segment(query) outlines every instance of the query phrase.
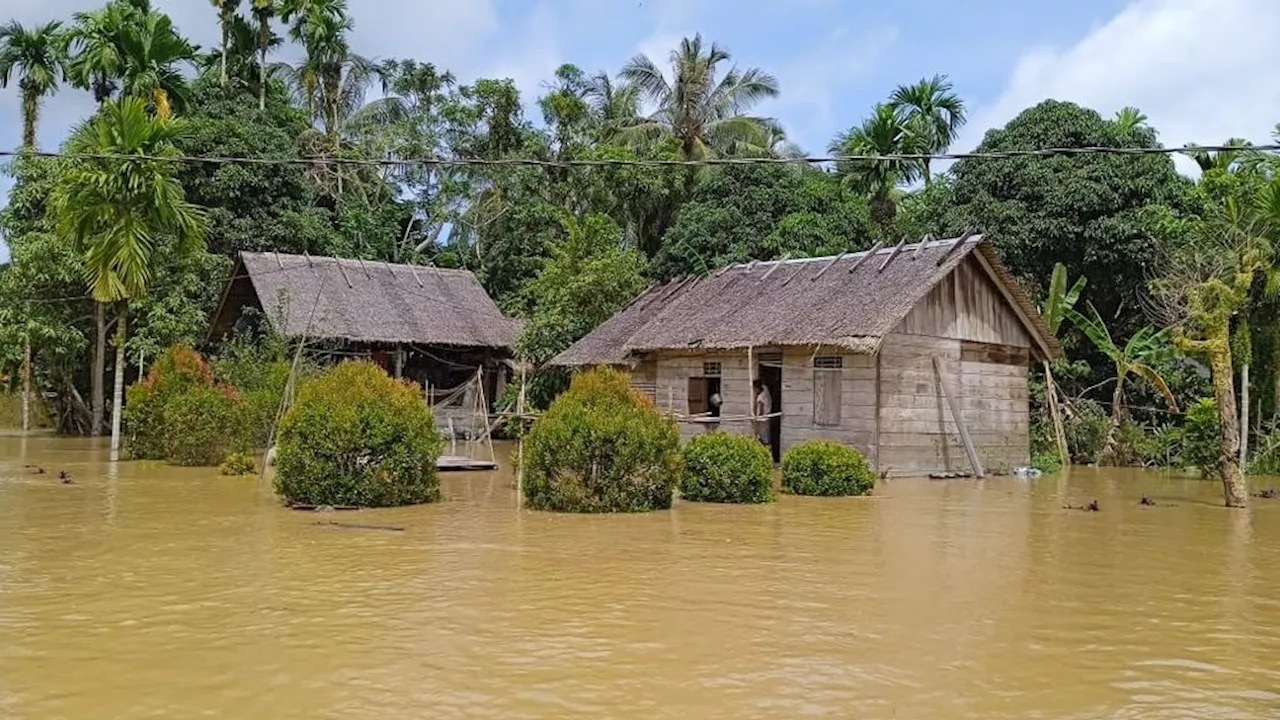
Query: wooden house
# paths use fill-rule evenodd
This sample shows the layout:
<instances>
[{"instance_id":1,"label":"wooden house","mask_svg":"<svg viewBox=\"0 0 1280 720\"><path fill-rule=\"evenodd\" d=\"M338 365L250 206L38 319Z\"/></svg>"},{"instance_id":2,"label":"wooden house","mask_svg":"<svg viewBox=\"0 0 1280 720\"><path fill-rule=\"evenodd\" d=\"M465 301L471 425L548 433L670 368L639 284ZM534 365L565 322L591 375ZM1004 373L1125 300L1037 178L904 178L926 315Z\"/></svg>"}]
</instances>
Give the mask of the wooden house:
<instances>
[{"instance_id":1,"label":"wooden house","mask_svg":"<svg viewBox=\"0 0 1280 720\"><path fill-rule=\"evenodd\" d=\"M489 402L499 394L508 375L505 360L511 357L520 329L519 321L504 316L470 271L290 254L241 252L213 320L210 337L218 340L240 327L263 321L288 338L306 338L315 356L337 360L347 357L365 357L379 363L391 374L416 381L431 393L433 404L459 407L462 415L475 403L458 390L469 385L482 389Z\"/></svg>"},{"instance_id":2,"label":"wooden house","mask_svg":"<svg viewBox=\"0 0 1280 720\"><path fill-rule=\"evenodd\" d=\"M814 438L832 439L860 448L881 472L894 475L1007 470L1029 463L1029 364L1061 353L1035 308L980 234L827 257L734 264L701 277L682 278L649 289L615 316L555 358L552 363L565 366L615 365L630 368L633 383L651 396L658 407L679 417L684 436L715 429L751 433L765 423L775 458L797 442ZM767 416L754 414L752 383L757 379L769 389L773 405Z\"/></svg>"}]
</instances>

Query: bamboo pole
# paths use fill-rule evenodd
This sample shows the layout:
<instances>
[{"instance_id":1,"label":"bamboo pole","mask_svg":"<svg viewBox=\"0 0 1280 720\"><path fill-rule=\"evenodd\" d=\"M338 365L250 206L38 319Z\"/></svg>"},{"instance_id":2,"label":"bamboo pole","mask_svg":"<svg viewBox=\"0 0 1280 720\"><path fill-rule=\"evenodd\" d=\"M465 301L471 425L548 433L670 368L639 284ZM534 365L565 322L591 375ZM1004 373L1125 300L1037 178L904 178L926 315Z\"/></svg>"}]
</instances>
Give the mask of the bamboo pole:
<instances>
[{"instance_id":1,"label":"bamboo pole","mask_svg":"<svg viewBox=\"0 0 1280 720\"><path fill-rule=\"evenodd\" d=\"M24 337L23 381L22 404L22 431L24 435L28 433L30 428L31 368L31 360L32 356L29 333Z\"/></svg>"},{"instance_id":2,"label":"bamboo pole","mask_svg":"<svg viewBox=\"0 0 1280 720\"><path fill-rule=\"evenodd\" d=\"M517 505L518 511L523 505L523 494L524 454L523 449L525 429L524 419L526 392L526 372L525 363L520 363L520 389L517 402L517 410L519 433L517 452L517 471L516 475Z\"/></svg>"},{"instance_id":3,"label":"bamboo pole","mask_svg":"<svg viewBox=\"0 0 1280 720\"><path fill-rule=\"evenodd\" d=\"M1054 428L1056 442L1062 464L1067 465L1071 464L1060 408L1058 404L1056 388L1049 361L1045 360L1043 364L1045 375L1046 387L1045 391L1052 423Z\"/></svg>"},{"instance_id":4,"label":"bamboo pole","mask_svg":"<svg viewBox=\"0 0 1280 720\"><path fill-rule=\"evenodd\" d=\"M490 454L491 462L496 463L496 455L494 451L493 443L488 421L488 406L483 384L483 365L477 370L477 380L479 384L479 412L478 416L481 420L484 428L484 435Z\"/></svg>"}]
</instances>

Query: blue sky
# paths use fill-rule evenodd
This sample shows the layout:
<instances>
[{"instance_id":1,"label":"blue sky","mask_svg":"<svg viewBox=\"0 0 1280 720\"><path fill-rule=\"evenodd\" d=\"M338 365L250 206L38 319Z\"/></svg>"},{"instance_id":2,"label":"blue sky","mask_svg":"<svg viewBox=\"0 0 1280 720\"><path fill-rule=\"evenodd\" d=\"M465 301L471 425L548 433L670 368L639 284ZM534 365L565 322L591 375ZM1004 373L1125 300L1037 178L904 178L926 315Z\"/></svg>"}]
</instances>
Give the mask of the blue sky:
<instances>
[{"instance_id":1,"label":"blue sky","mask_svg":"<svg viewBox=\"0 0 1280 720\"><path fill-rule=\"evenodd\" d=\"M464 81L484 76L512 77L530 103L559 64L570 61L589 71L616 71L626 59L641 51L660 61L683 35L697 32L728 47L738 65L762 67L779 77L783 95L760 110L781 119L793 139L810 151L821 152L833 135L855 123L897 85L939 72L948 74L970 107L971 121L955 148L972 149L986 129L1003 124L1025 107L1047 97L1078 101L1108 114L1129 103L1145 110L1167 145L1220 141L1237 135L1261 142L1280 118L1280 86L1274 82L1274 69L1280 66L1280 0L1076 0L1068 2L1009 0L898 0L886 4L842 0L500 0L351 0L356 51L375 57L414 57L451 70ZM67 89L46 103L40 129L40 146L53 149L93 105L89 94ZM155 0L188 36L209 47L217 42L215 15L207 0ZM7 0L0 14L29 24L62 17L99 5L99 0ZM17 147L20 137L17 90L0 91L0 147Z\"/></svg>"}]
</instances>

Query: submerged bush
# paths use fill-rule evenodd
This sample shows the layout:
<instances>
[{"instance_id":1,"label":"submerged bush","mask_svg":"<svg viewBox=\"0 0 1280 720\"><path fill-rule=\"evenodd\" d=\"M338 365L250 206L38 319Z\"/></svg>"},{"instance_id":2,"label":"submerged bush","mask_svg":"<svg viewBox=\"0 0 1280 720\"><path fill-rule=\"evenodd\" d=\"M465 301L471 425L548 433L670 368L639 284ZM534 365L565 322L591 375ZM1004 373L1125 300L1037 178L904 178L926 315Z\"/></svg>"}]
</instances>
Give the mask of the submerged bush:
<instances>
[{"instance_id":1,"label":"submerged bush","mask_svg":"<svg viewBox=\"0 0 1280 720\"><path fill-rule=\"evenodd\" d=\"M376 365L361 361L347 361L301 384L296 401L280 423L275 485L277 492L292 504L375 507L421 503L439 499L439 489L436 464L444 442L436 427L431 410L413 385L392 379Z\"/></svg>"},{"instance_id":2,"label":"submerged bush","mask_svg":"<svg viewBox=\"0 0 1280 720\"><path fill-rule=\"evenodd\" d=\"M852 447L829 441L815 440L794 445L782 459L782 484L785 489L798 495L833 496L866 495L873 490L875 483L875 474L860 451Z\"/></svg>"},{"instance_id":3,"label":"submerged bush","mask_svg":"<svg viewBox=\"0 0 1280 720\"><path fill-rule=\"evenodd\" d=\"M661 415L648 398L631 387L627 376L612 369L600 368L579 374L530 429L525 446L526 472L523 492L531 508L565 512L638 512L671 507L674 485L680 474L679 436L674 423Z\"/></svg>"},{"instance_id":4,"label":"submerged bush","mask_svg":"<svg viewBox=\"0 0 1280 720\"><path fill-rule=\"evenodd\" d=\"M193 390L214 387L213 369L198 352L188 346L174 345L159 357L143 380L128 388L123 415L127 445L131 456L136 459L166 459L169 435L182 433L182 427L172 428L165 416L168 403L176 397ZM221 460L220 455L211 465Z\"/></svg>"},{"instance_id":5,"label":"submerged bush","mask_svg":"<svg viewBox=\"0 0 1280 720\"><path fill-rule=\"evenodd\" d=\"M713 432L696 436L687 444L683 452L684 468L680 486L682 497L696 501L731 503L764 503L773 500L772 483L773 460L769 449L753 437L722 432Z\"/></svg>"},{"instance_id":6,"label":"submerged bush","mask_svg":"<svg viewBox=\"0 0 1280 720\"><path fill-rule=\"evenodd\" d=\"M1212 398L1203 398L1190 405L1187 409L1181 430L1179 457L1180 464L1186 467L1196 467L1204 477L1216 477L1220 475L1220 434L1219 415L1216 401Z\"/></svg>"},{"instance_id":7,"label":"submerged bush","mask_svg":"<svg viewBox=\"0 0 1280 720\"><path fill-rule=\"evenodd\" d=\"M246 452L236 452L229 454L220 466L220 474L227 476L239 476L250 475L256 472L256 463L254 457L250 454Z\"/></svg>"},{"instance_id":8,"label":"submerged bush","mask_svg":"<svg viewBox=\"0 0 1280 720\"><path fill-rule=\"evenodd\" d=\"M166 429L164 436L164 458L175 464L186 466L216 466L236 446L234 429L237 413L236 403L238 399L233 390L224 386L218 387L193 387L169 399L164 406L162 416Z\"/></svg>"}]
</instances>

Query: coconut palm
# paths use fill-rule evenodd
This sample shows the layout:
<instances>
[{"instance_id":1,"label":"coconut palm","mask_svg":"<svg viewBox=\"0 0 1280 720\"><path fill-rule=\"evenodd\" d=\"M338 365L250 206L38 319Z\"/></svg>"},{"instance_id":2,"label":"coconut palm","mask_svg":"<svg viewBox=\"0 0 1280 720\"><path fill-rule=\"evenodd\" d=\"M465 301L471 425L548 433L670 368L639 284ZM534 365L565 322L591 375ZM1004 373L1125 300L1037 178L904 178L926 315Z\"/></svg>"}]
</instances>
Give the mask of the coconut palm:
<instances>
[{"instance_id":1,"label":"coconut palm","mask_svg":"<svg viewBox=\"0 0 1280 720\"><path fill-rule=\"evenodd\" d=\"M181 135L182 122L165 115L150 116L145 98L129 97L116 102L108 101L96 116L76 130L68 142L68 151L75 154L147 156L146 160L83 160L72 166L62 180L51 203L59 230L83 254L86 279L93 299L102 306L118 305L111 450L118 450L124 379L127 300L146 295L152 275L151 260L159 244L172 238L184 249L196 248L202 240L205 223L204 211L185 200L183 189L175 177L176 164L162 159L179 154L173 142Z\"/></svg>"},{"instance_id":2,"label":"coconut palm","mask_svg":"<svg viewBox=\"0 0 1280 720\"><path fill-rule=\"evenodd\" d=\"M642 54L629 60L620 73L621 79L635 86L637 92L656 107L655 112L624 129L621 136L635 140L674 138L679 144L681 153L685 159L702 159L749 147L757 147L761 139L768 136L769 120L744 114L761 101L779 95L777 79L757 67L742 71L732 66L716 79L721 66L730 60L730 53L717 43L705 48L700 34L691 39L686 37L670 55L671 82L651 59Z\"/></svg>"},{"instance_id":3,"label":"coconut palm","mask_svg":"<svg viewBox=\"0 0 1280 720\"><path fill-rule=\"evenodd\" d=\"M1142 129L1149 129L1148 121L1149 117L1139 109L1133 106L1127 106L1116 112L1112 122L1126 134L1130 134Z\"/></svg>"},{"instance_id":4,"label":"coconut palm","mask_svg":"<svg viewBox=\"0 0 1280 720\"><path fill-rule=\"evenodd\" d=\"M65 44L61 36L61 23L53 21L28 29L15 20L0 27L0 88L7 88L12 77L16 74L21 95L23 126L23 146L34 150L36 139L36 129L41 102L44 97L56 91L59 78L65 70Z\"/></svg>"},{"instance_id":5,"label":"coconut palm","mask_svg":"<svg viewBox=\"0 0 1280 720\"><path fill-rule=\"evenodd\" d=\"M74 13L74 22L66 34L69 58L67 66L67 77L74 86L93 92L96 101L100 104L108 100L119 87L118 82L123 70L120 37L128 23L132 22L133 6L121 3L112 3L97 11Z\"/></svg>"},{"instance_id":6,"label":"coconut palm","mask_svg":"<svg viewBox=\"0 0 1280 720\"><path fill-rule=\"evenodd\" d=\"M945 152L956 138L966 119L965 103L953 91L953 86L946 75L937 74L930 78L923 78L913 85L900 85L890 97L889 105L898 116L901 123L912 130L918 141L919 152L934 154ZM926 158L919 161L921 174L926 184L931 182L930 161Z\"/></svg>"},{"instance_id":7,"label":"coconut palm","mask_svg":"<svg viewBox=\"0 0 1280 720\"><path fill-rule=\"evenodd\" d=\"M607 141L616 138L621 130L631 124L640 113L639 92L636 86L625 82L615 83L608 74L601 72L588 79L584 92L584 98L590 103L593 117L600 129L602 139Z\"/></svg>"},{"instance_id":8,"label":"coconut palm","mask_svg":"<svg viewBox=\"0 0 1280 720\"><path fill-rule=\"evenodd\" d=\"M259 77L258 89L259 93L259 108L264 110L266 96L268 67L267 58L270 50L279 45L283 41L272 31L271 22L278 12L277 0L252 0L252 14L256 27L257 44L259 55L258 61Z\"/></svg>"},{"instance_id":9,"label":"coconut palm","mask_svg":"<svg viewBox=\"0 0 1280 720\"><path fill-rule=\"evenodd\" d=\"M226 86L228 79L227 58L229 46L231 42L234 23L237 17L237 11L241 0L210 0L212 6L217 10L221 34L221 60L220 79L222 86Z\"/></svg>"},{"instance_id":10,"label":"coconut palm","mask_svg":"<svg viewBox=\"0 0 1280 720\"><path fill-rule=\"evenodd\" d=\"M837 155L855 157L837 162L837 172L842 174L844 185L869 196L872 217L889 237L896 237L896 201L894 195L900 185L920 179L923 168L917 160L893 156L927 152L928 138L922 137L902 122L898 112L890 104L879 104L861 124L836 137L830 146L831 152ZM876 160L875 156L887 156Z\"/></svg>"},{"instance_id":11,"label":"coconut palm","mask_svg":"<svg viewBox=\"0 0 1280 720\"><path fill-rule=\"evenodd\" d=\"M156 116L164 118L170 117L173 107L181 110L190 105L191 100L188 85L178 68L184 64L195 64L196 48L178 33L168 15L153 10L138 14L137 22L126 26L119 34L122 90L126 95L151 98Z\"/></svg>"},{"instance_id":12,"label":"coconut palm","mask_svg":"<svg viewBox=\"0 0 1280 720\"><path fill-rule=\"evenodd\" d=\"M299 101L305 105L333 143L338 139L344 120L362 106L365 93L375 76L376 65L371 61L351 51L347 38L354 25L347 13L346 0L286 0L280 15L290 24L290 37L303 45L307 56L296 66L281 66Z\"/></svg>"},{"instance_id":13,"label":"coconut palm","mask_svg":"<svg viewBox=\"0 0 1280 720\"><path fill-rule=\"evenodd\" d=\"M1072 308L1063 308L1063 314L1094 343L1096 347L1114 362L1116 375L1112 404L1111 421L1099 459L1104 464L1115 460L1116 436L1125 414L1125 383L1129 375L1136 375L1145 380L1163 395L1171 411L1177 412L1177 403L1166 381L1154 367L1154 363L1169 356L1171 349L1169 330L1163 329L1158 331L1149 326L1141 328L1122 346L1115 342L1096 308L1091 303L1087 305L1088 314L1081 313Z\"/></svg>"},{"instance_id":14,"label":"coconut palm","mask_svg":"<svg viewBox=\"0 0 1280 720\"><path fill-rule=\"evenodd\" d=\"M1190 144L1186 145L1183 153L1192 159L1204 173L1215 170L1230 172L1236 169L1240 163L1248 157L1250 153L1251 144L1248 140L1240 138L1230 138L1223 146L1227 149L1216 151L1207 151Z\"/></svg>"}]
</instances>

